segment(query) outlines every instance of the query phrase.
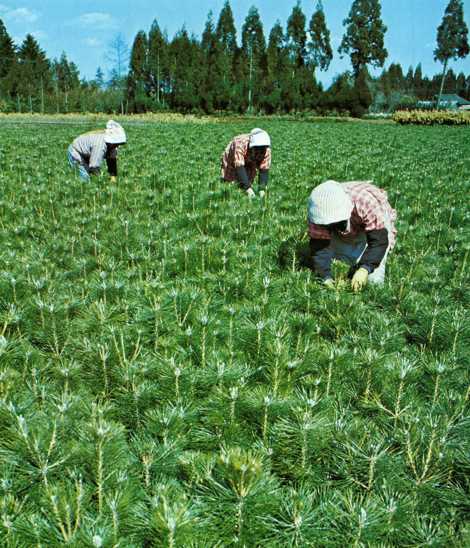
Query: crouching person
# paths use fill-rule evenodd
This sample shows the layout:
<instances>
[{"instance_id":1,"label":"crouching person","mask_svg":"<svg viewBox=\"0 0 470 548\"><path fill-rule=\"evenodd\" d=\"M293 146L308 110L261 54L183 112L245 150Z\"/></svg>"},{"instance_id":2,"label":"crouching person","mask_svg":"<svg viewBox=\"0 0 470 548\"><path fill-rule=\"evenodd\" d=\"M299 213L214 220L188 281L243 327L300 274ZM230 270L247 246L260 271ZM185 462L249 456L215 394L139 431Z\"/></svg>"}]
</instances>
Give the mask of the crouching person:
<instances>
[{"instance_id":1,"label":"crouching person","mask_svg":"<svg viewBox=\"0 0 470 548\"><path fill-rule=\"evenodd\" d=\"M334 258L352 265L349 274L353 291L360 291L367 283L383 284L388 253L394 248L396 237L395 227L396 213L389 204L386 192L368 181L339 183L334 181L326 181L313 189L308 201L308 217L310 241L314 269L328 287L333 285L331 263Z\"/></svg>"},{"instance_id":2,"label":"crouching person","mask_svg":"<svg viewBox=\"0 0 470 548\"><path fill-rule=\"evenodd\" d=\"M78 170L79 176L82 181L86 182L90 182L90 175L99 174L102 162L106 159L108 171L112 182L115 182L117 177L117 151L119 146L126 143L126 135L122 126L113 120L108 120L105 130L99 130L88 132L77 137L68 148L68 160L71 167Z\"/></svg>"},{"instance_id":3,"label":"crouching person","mask_svg":"<svg viewBox=\"0 0 470 548\"><path fill-rule=\"evenodd\" d=\"M243 134L235 137L227 146L222 156L221 163L221 180L231 182L237 182L251 199L256 195L252 187L254 181L257 173L259 171L258 182L259 194L261 198L264 197L268 183L269 175L269 171L271 164L271 143L270 138L267 132L259 128L255 128L248 134Z\"/></svg>"}]
</instances>

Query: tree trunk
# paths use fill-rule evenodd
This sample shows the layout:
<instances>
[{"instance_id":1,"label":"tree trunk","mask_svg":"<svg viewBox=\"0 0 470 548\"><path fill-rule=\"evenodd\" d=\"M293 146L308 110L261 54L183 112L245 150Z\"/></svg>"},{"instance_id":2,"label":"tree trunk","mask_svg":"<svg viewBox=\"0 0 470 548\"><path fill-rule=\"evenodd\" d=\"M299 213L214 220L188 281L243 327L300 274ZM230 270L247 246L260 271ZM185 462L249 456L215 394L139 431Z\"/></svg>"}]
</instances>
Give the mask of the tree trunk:
<instances>
[{"instance_id":1,"label":"tree trunk","mask_svg":"<svg viewBox=\"0 0 470 548\"><path fill-rule=\"evenodd\" d=\"M443 73L441 81L440 89L437 102L436 108L439 109L441 98L443 91L446 74L447 70L448 60L447 58L444 63L443 72Z\"/></svg>"}]
</instances>

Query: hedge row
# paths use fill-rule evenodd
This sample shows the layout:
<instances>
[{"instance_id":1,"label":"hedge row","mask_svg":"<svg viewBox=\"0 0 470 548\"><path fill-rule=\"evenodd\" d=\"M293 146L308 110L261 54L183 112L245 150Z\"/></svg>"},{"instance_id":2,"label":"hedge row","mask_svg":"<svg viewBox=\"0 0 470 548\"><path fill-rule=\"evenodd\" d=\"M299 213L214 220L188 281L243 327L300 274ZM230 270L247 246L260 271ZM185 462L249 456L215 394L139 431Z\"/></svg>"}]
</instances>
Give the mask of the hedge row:
<instances>
[{"instance_id":1,"label":"hedge row","mask_svg":"<svg viewBox=\"0 0 470 548\"><path fill-rule=\"evenodd\" d=\"M395 112L393 116L393 120L398 123L403 124L430 125L470 125L470 111L463 112L461 111L453 111L435 110L427 111L417 110L405 111L401 110Z\"/></svg>"}]
</instances>

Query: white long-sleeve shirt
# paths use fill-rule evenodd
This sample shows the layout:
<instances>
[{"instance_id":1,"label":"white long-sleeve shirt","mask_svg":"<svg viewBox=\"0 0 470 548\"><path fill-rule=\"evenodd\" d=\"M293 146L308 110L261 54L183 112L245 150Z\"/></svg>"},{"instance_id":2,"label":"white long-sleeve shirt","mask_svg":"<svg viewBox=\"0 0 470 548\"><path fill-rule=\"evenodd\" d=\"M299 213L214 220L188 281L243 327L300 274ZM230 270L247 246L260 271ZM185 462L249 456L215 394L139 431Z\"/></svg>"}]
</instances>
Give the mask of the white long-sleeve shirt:
<instances>
[{"instance_id":1,"label":"white long-sleeve shirt","mask_svg":"<svg viewBox=\"0 0 470 548\"><path fill-rule=\"evenodd\" d=\"M74 159L81 164L88 170L99 169L102 163L105 158L112 159L117 159L117 147L109 151L105 139L105 132L104 131L98 131L86 133L79 136L72 142L71 149L71 153Z\"/></svg>"}]
</instances>

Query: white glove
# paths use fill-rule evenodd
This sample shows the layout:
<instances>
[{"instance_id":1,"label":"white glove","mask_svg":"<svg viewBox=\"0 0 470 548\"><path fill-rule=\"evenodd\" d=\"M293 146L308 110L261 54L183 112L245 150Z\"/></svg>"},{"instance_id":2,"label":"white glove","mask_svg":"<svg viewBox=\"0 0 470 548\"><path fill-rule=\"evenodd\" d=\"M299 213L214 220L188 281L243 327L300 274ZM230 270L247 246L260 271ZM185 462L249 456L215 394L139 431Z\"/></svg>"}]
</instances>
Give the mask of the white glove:
<instances>
[{"instance_id":1,"label":"white glove","mask_svg":"<svg viewBox=\"0 0 470 548\"><path fill-rule=\"evenodd\" d=\"M262 198L264 198L266 193L264 190L261 190L259 193L259 197Z\"/></svg>"},{"instance_id":2,"label":"white glove","mask_svg":"<svg viewBox=\"0 0 470 548\"><path fill-rule=\"evenodd\" d=\"M249 198L251 199L255 197L256 195L252 188L250 188L252 187L248 188L246 192Z\"/></svg>"},{"instance_id":3,"label":"white glove","mask_svg":"<svg viewBox=\"0 0 470 548\"><path fill-rule=\"evenodd\" d=\"M334 280L331 278L329 278L325 280L324 279L323 284L328 288L334 288L335 286Z\"/></svg>"}]
</instances>

